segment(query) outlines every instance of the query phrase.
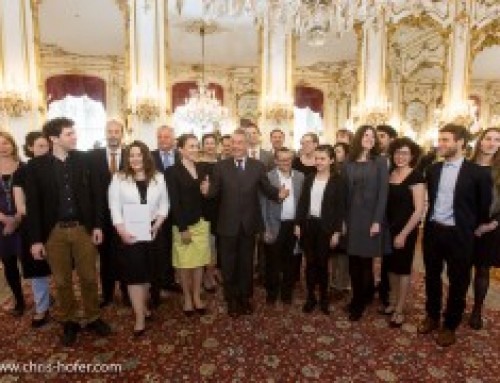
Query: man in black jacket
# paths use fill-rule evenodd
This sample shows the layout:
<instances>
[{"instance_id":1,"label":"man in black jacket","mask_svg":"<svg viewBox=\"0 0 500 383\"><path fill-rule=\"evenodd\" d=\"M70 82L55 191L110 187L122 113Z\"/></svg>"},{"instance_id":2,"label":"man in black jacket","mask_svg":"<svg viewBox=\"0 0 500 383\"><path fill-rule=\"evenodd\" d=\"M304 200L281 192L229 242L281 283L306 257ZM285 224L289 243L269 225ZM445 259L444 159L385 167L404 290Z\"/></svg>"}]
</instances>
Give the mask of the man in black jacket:
<instances>
[{"instance_id":1,"label":"man in black jacket","mask_svg":"<svg viewBox=\"0 0 500 383\"><path fill-rule=\"evenodd\" d=\"M159 269L152 283L151 290L151 302L153 307L160 303L160 288L168 291L177 292L182 292L181 288L175 279L175 271L172 265L172 230L173 224L171 214L169 214L162 227L162 235L164 235L166 247L166 256L157 262ZM152 151L152 155L155 162L156 167L159 171L163 172L167 186L169 182L169 174L172 166L180 161L180 156L175 147L175 133L172 127L164 125L158 128L157 133L157 145L158 149Z\"/></svg>"},{"instance_id":2,"label":"man in black jacket","mask_svg":"<svg viewBox=\"0 0 500 383\"><path fill-rule=\"evenodd\" d=\"M44 124L43 131L52 144L52 153L30 160L27 170L26 189L27 221L32 254L35 259L47 258L51 268L64 329L62 344L70 347L76 340L77 333L80 329L77 313L77 304L74 296L72 278L73 264L79 277L86 327L103 337L111 332L109 325L100 319L96 266L97 256L96 246L102 242L102 197L99 193L99 187L91 177L87 154L74 150L76 146L76 137L72 121L65 118L56 118Z\"/></svg>"},{"instance_id":3,"label":"man in black jacket","mask_svg":"<svg viewBox=\"0 0 500 383\"><path fill-rule=\"evenodd\" d=\"M108 197L108 188L114 173L122 169L123 152L122 143L124 132L124 125L120 122L116 120L110 120L106 125L106 133L107 147L95 149L89 152L90 167L94 180L99 186L99 196L103 199L101 216L103 217L102 225L103 235L103 241L98 247L99 253L101 288L102 293L100 306L104 307L113 302L116 281L119 281L119 263L117 257L117 246L119 239L117 238L116 231L112 224L109 208ZM130 305L127 290L125 284L121 281L120 286L123 302Z\"/></svg>"},{"instance_id":4,"label":"man in black jacket","mask_svg":"<svg viewBox=\"0 0 500 383\"><path fill-rule=\"evenodd\" d=\"M429 200L429 204L424 233L423 250L425 269L426 301L426 317L418 327L419 334L427 334L439 328L442 302L442 284L441 275L446 263L449 284L448 295L443 324L436 340L439 346L449 346L456 342L455 331L461 321L465 306L467 290L470 282L475 230L480 224L488 222L492 193L492 185L491 178L487 171L464 158L464 152L467 142L468 133L462 125L449 124L440 129L438 141L438 154L445 160L429 166L426 176Z\"/></svg>"},{"instance_id":5,"label":"man in black jacket","mask_svg":"<svg viewBox=\"0 0 500 383\"><path fill-rule=\"evenodd\" d=\"M205 179L202 183L201 188L202 193L209 198L219 196L220 200L217 229L220 241L219 247L224 284L224 292L228 307L228 314L232 316L240 314L251 314L253 310L250 303L252 291L253 258L256 234L262 232L263 226L263 221L260 207L259 192L261 192L268 198L275 201L282 200L288 196L289 190L272 186L267 176L266 169L263 163L247 156L248 144L248 139L245 131L237 129L233 134L232 139L233 157L219 162L215 165L212 180Z\"/></svg>"}]
</instances>

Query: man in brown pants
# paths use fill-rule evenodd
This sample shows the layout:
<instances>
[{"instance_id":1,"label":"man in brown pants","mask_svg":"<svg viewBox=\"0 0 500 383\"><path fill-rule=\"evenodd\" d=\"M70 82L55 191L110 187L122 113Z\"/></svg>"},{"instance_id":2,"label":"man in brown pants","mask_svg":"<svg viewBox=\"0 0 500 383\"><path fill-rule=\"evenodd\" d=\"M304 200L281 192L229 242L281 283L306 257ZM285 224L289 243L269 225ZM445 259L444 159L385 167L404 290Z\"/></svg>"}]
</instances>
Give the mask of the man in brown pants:
<instances>
[{"instance_id":1,"label":"man in brown pants","mask_svg":"<svg viewBox=\"0 0 500 383\"><path fill-rule=\"evenodd\" d=\"M52 153L33 159L29 164L27 170L26 193L27 219L31 245L31 253L35 259L47 258L50 265L55 283L57 296L64 328L62 343L66 346L73 345L80 327L77 316L77 304L74 296L72 279L73 265L79 278L86 327L101 336L108 335L111 331L109 326L100 319L96 266L97 254L96 245L102 242L101 217L102 197L98 192L98 179L92 179L86 154L75 150L76 138L72 120L64 118L57 118L47 122L43 128L44 135L49 139L52 145Z\"/></svg>"}]
</instances>

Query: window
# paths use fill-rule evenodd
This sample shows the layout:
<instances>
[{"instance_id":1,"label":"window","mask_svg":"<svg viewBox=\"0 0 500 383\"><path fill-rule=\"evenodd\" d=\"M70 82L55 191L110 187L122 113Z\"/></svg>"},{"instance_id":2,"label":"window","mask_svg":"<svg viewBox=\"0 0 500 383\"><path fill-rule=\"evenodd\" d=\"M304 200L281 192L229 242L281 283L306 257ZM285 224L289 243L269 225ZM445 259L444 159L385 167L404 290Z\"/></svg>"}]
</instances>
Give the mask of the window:
<instances>
[{"instance_id":1,"label":"window","mask_svg":"<svg viewBox=\"0 0 500 383\"><path fill-rule=\"evenodd\" d=\"M61 100L54 101L50 103L47 114L48 119L59 117L66 117L72 119L75 123L74 127L77 135L77 148L80 150L88 150L98 145L105 146L105 136L106 112L102 103L94 100L85 95L77 97L68 95Z\"/></svg>"}]
</instances>

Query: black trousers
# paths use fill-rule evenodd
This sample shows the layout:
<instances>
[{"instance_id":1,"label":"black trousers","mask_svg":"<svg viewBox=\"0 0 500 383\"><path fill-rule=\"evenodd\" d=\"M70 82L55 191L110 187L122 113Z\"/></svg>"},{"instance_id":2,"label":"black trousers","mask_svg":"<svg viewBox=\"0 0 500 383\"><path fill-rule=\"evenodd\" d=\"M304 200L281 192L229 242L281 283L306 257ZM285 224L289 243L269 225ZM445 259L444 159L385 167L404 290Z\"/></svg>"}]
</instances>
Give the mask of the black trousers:
<instances>
[{"instance_id":1,"label":"black trousers","mask_svg":"<svg viewBox=\"0 0 500 383\"><path fill-rule=\"evenodd\" d=\"M294 221L281 221L280 229L275 242L266 246L266 284L267 296L272 299L277 299L279 294L282 300L290 300L292 295L293 279L293 253L296 241L294 233Z\"/></svg>"},{"instance_id":2,"label":"black trousers","mask_svg":"<svg viewBox=\"0 0 500 383\"><path fill-rule=\"evenodd\" d=\"M106 227L103 233L103 242L98 246L100 269L100 275L102 294L102 301L112 301L114 297L116 282L120 282L120 287L122 297L128 297L126 286L123 282L120 281L120 266L118 250L118 240L114 227Z\"/></svg>"},{"instance_id":3,"label":"black trousers","mask_svg":"<svg viewBox=\"0 0 500 383\"><path fill-rule=\"evenodd\" d=\"M303 243L306 262L306 282L308 299L312 300L316 300L315 294L316 286L319 286L320 300L324 301L328 300L328 261L330 250L330 242L331 236L322 229L320 219L315 218L311 218L306 221L303 236Z\"/></svg>"},{"instance_id":4,"label":"black trousers","mask_svg":"<svg viewBox=\"0 0 500 383\"><path fill-rule=\"evenodd\" d=\"M373 297L373 258L350 255L349 260L349 272L351 281L352 293L352 299L350 305L351 312L356 313L362 313L364 310L367 304Z\"/></svg>"},{"instance_id":5,"label":"black trousers","mask_svg":"<svg viewBox=\"0 0 500 383\"><path fill-rule=\"evenodd\" d=\"M433 320L440 321L442 306L442 281L441 276L445 263L449 284L448 297L444 314L444 327L454 331L460 324L466 303L466 294L470 283L474 240L473 233L466 235L453 226L445 226L430 221L426 226L424 233L424 244L423 251L425 270L426 304L427 315Z\"/></svg>"},{"instance_id":6,"label":"black trousers","mask_svg":"<svg viewBox=\"0 0 500 383\"><path fill-rule=\"evenodd\" d=\"M21 284L21 278L18 266L18 258L16 254L10 253L0 254L4 268L4 272L5 278L15 298L16 304L24 305L24 299Z\"/></svg>"},{"instance_id":7,"label":"black trousers","mask_svg":"<svg viewBox=\"0 0 500 383\"><path fill-rule=\"evenodd\" d=\"M172 264L172 231L173 223L171 215L169 215L166 220L163 224L162 230L164 241L166 247L165 252L162 256L165 259L160 264L162 268L161 272L162 274L162 280L161 287L167 287L175 284L175 270Z\"/></svg>"},{"instance_id":8,"label":"black trousers","mask_svg":"<svg viewBox=\"0 0 500 383\"><path fill-rule=\"evenodd\" d=\"M219 236L220 241L219 246L222 274L224 283L224 294L227 302L244 302L250 299L253 289L253 262L255 246L255 233L248 234L241 228L236 236Z\"/></svg>"}]
</instances>

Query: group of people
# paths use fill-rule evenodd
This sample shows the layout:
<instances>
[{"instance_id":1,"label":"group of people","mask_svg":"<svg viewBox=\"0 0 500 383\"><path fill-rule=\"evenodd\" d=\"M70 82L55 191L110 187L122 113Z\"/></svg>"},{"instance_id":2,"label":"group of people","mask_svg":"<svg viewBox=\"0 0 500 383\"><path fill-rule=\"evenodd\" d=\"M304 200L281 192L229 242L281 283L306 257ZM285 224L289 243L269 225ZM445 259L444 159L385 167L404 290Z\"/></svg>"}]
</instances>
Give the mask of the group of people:
<instances>
[{"instance_id":1,"label":"group of people","mask_svg":"<svg viewBox=\"0 0 500 383\"><path fill-rule=\"evenodd\" d=\"M35 308L32 324L35 328L46 324L51 303L50 275L55 288L59 317L63 327L62 343L66 346L74 345L81 323L102 337L112 333L109 325L101 319L100 309L113 303L118 284L124 303L131 306L135 317L133 335L143 336L148 321L161 301L161 290L182 292L185 317L207 313L204 291L211 293L222 283L228 316L252 315L254 274L265 281L267 305L291 305L295 286L305 261L306 299L302 309L307 315L317 308L328 316L332 299L351 298L345 309L351 322L360 320L378 291L381 314L389 316L389 325L400 328L403 322L419 228L423 225L423 253L425 269L426 317L417 328L422 335L438 330L437 343L443 347L455 343L455 331L462 319L473 267L474 273L474 304L468 323L474 330L483 327L482 308L488 289L490 267L500 267L499 241L500 187L500 128L488 128L478 136L470 158L465 158L470 134L462 125L448 124L440 129L436 151L423 155L420 147L408 137L399 137L390 125L360 126L354 134L344 129L337 132L335 145L320 144L316 133L304 134L298 154L284 146L285 133L277 128L270 133L271 151L260 148L260 132L256 124L237 129L228 136L204 135L199 143L197 136L188 133L176 138L172 127L160 126L157 132L157 149L152 151L140 140L123 146L124 126L113 119L106 124L107 147L84 152L76 151L76 135L72 120L60 117L46 122L41 131L28 133L24 147L28 163L21 162L17 144L8 133L0 132L0 249L5 275L14 297L13 315L21 316L26 308L17 261L21 260L23 278L31 279ZM126 212L133 205L147 205L151 240L138 240L127 225ZM85 317L79 317L73 286L73 270L78 276ZM449 284L446 307L442 315L442 273L446 264ZM374 258L381 257L380 282L375 284ZM100 278L101 298L98 289L98 274Z\"/></svg>"}]
</instances>

